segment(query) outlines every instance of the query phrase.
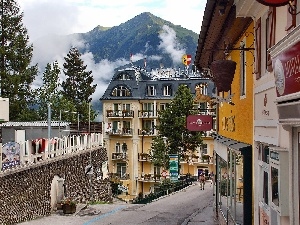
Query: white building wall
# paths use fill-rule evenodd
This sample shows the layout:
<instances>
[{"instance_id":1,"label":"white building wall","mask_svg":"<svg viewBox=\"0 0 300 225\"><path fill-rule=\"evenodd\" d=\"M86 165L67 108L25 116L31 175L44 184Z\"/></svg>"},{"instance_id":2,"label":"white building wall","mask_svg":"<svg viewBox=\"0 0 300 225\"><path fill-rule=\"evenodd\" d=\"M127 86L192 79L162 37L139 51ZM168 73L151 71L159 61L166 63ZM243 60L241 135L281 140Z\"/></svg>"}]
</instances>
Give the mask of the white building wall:
<instances>
[{"instance_id":1,"label":"white building wall","mask_svg":"<svg viewBox=\"0 0 300 225\"><path fill-rule=\"evenodd\" d=\"M0 121L9 121L9 100L8 98L4 98L0 97Z\"/></svg>"}]
</instances>

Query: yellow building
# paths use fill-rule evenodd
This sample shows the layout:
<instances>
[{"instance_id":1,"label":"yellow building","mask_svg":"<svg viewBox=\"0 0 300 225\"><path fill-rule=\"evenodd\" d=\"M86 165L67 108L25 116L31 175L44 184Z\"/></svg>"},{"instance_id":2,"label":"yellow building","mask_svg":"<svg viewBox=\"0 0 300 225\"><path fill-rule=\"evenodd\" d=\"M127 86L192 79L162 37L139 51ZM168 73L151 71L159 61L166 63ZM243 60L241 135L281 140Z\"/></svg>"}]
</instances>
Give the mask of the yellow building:
<instances>
[{"instance_id":1,"label":"yellow building","mask_svg":"<svg viewBox=\"0 0 300 225\"><path fill-rule=\"evenodd\" d=\"M218 124L217 133L214 137L214 147L216 159L216 176L217 180L216 196L217 194L216 203L218 216L220 224L252 224L253 212L253 163L252 159L253 149L253 89L254 55L254 24L251 18L244 17L236 18L236 9L233 1L229 1L222 11L223 7L208 0L204 14L202 30L200 32L195 64L199 70L205 70L210 72L213 81L215 82L218 94L213 101L218 105Z\"/></svg>"},{"instance_id":2,"label":"yellow building","mask_svg":"<svg viewBox=\"0 0 300 225\"><path fill-rule=\"evenodd\" d=\"M186 84L190 89L192 94L196 95L196 87L202 87L201 90L204 95L211 96L214 88L214 84L209 79L201 77L200 74L189 72L191 73L178 74L178 71L173 71L160 69L154 73L161 75L157 78L153 78L153 73L148 73L144 70L133 68L128 68L115 73L109 85L101 99L103 105L104 139L104 143L108 153L108 166L110 175L122 183L123 198L128 199L132 199L141 194L145 195L154 191L155 185L161 182L163 173L162 169L154 166L149 156L152 140L157 134L156 125L159 123L158 118L158 111L165 109L174 96L174 95L180 84ZM196 178L201 170L207 173L207 174L213 170L213 140L210 135L212 131L204 132L205 140L196 153L196 157L188 158L180 162L180 175L189 173ZM214 110L206 110L209 105L207 102L199 102L194 104L202 114L208 114L215 116ZM202 160L203 155L211 156L208 159Z\"/></svg>"}]
</instances>

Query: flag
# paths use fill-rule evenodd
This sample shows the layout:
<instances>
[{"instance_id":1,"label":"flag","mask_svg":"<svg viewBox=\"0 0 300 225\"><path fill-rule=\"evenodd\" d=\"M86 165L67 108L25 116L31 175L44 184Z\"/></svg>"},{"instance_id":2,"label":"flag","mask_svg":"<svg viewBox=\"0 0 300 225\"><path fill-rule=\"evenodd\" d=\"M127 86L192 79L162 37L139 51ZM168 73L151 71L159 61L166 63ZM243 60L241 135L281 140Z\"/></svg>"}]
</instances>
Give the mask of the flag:
<instances>
[{"instance_id":1,"label":"flag","mask_svg":"<svg viewBox=\"0 0 300 225\"><path fill-rule=\"evenodd\" d=\"M191 56L192 55L186 54L184 55L183 55L182 59L182 63L186 66L188 66L191 62L192 59Z\"/></svg>"},{"instance_id":2,"label":"flag","mask_svg":"<svg viewBox=\"0 0 300 225\"><path fill-rule=\"evenodd\" d=\"M144 68L146 68L146 58L144 58Z\"/></svg>"}]
</instances>

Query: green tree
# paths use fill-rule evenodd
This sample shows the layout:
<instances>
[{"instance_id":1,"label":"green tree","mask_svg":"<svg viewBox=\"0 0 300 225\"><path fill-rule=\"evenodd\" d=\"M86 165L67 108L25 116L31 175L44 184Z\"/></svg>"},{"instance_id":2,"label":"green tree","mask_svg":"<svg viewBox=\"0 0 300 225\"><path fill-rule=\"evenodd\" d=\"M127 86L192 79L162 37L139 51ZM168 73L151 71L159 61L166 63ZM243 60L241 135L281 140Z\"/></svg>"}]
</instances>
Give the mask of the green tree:
<instances>
[{"instance_id":1,"label":"green tree","mask_svg":"<svg viewBox=\"0 0 300 225\"><path fill-rule=\"evenodd\" d=\"M159 113L159 124L157 127L160 136L166 136L168 143L167 154L178 154L183 160L189 154L195 151L202 143L202 138L200 132L192 132L186 129L186 119L188 115L194 113L193 96L190 91L188 87L184 85L180 85L178 89L175 94L174 98L169 105L169 107ZM153 139L153 146L157 146L155 142L159 142L159 139ZM159 149L156 150L159 151Z\"/></svg>"},{"instance_id":2,"label":"green tree","mask_svg":"<svg viewBox=\"0 0 300 225\"><path fill-rule=\"evenodd\" d=\"M46 120L48 116L48 104L51 104L51 111L56 108L59 108L59 101L61 97L59 95L59 79L60 69L56 60L52 65L49 63L46 65L45 70L43 73L42 82L43 80L43 85L36 90L37 95L37 101L39 106L38 111L39 118L42 120Z\"/></svg>"},{"instance_id":3,"label":"green tree","mask_svg":"<svg viewBox=\"0 0 300 225\"><path fill-rule=\"evenodd\" d=\"M158 135L159 136L154 137L151 146L150 156L152 161L155 166L162 167L165 169L168 169L169 167L169 159L167 146L165 142L164 141L162 136Z\"/></svg>"},{"instance_id":4,"label":"green tree","mask_svg":"<svg viewBox=\"0 0 300 225\"><path fill-rule=\"evenodd\" d=\"M33 46L28 44L29 38L27 31L22 22L23 16L18 5L15 0L1 0L0 13L0 89L0 97L9 98L10 104L10 120L17 121L32 120L36 118L36 114L33 108L32 108L34 100L31 89L31 85L34 80L37 73L37 66L30 66L32 56Z\"/></svg>"},{"instance_id":5,"label":"green tree","mask_svg":"<svg viewBox=\"0 0 300 225\"><path fill-rule=\"evenodd\" d=\"M94 80L92 75L92 71L86 71L87 66L86 66L81 58L80 59L81 55L77 48L72 47L69 52L65 58L64 57L65 61L63 65L63 71L66 77L65 81L62 82L62 93L65 98L73 102L76 108L76 110L80 115L80 121L88 121L89 117L88 113L89 109L89 102L90 104L92 99L91 96L95 92L96 88L96 84L92 84ZM96 113L91 109L91 121L96 117Z\"/></svg>"}]
</instances>

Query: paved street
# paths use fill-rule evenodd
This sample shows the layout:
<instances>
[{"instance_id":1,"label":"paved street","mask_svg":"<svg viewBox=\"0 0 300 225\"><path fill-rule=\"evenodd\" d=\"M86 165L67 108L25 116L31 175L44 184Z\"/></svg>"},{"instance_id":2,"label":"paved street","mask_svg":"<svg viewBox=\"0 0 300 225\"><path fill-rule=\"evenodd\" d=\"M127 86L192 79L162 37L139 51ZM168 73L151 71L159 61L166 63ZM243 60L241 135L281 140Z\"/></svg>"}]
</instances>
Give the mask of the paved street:
<instances>
[{"instance_id":1,"label":"paved street","mask_svg":"<svg viewBox=\"0 0 300 225\"><path fill-rule=\"evenodd\" d=\"M205 190L200 190L198 182L195 182L194 184L181 191L163 197L149 204L128 204L117 200L112 204L103 204L88 206L88 208L81 210L75 215L65 215L60 212L54 213L50 216L22 223L20 225L72 225L121 225L157 225L155 224L164 225L214 225L218 224L214 221L213 210L213 197L212 192L213 188L209 181L205 186Z\"/></svg>"}]
</instances>

